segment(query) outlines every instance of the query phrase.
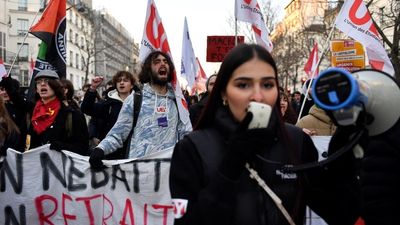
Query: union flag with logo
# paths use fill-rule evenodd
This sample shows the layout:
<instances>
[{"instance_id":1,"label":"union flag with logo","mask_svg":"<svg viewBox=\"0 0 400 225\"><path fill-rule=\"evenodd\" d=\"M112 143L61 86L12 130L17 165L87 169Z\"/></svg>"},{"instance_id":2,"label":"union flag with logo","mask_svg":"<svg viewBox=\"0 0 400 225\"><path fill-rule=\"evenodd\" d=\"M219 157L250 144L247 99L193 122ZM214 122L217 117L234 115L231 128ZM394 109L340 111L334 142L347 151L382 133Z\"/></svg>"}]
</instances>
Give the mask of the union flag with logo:
<instances>
[{"instance_id":1,"label":"union flag with logo","mask_svg":"<svg viewBox=\"0 0 400 225\"><path fill-rule=\"evenodd\" d=\"M156 7L154 0L148 0L148 4L147 11L144 28L143 37L141 43L139 54L139 61L144 62L146 57L152 52L157 50L168 54L172 60L172 56L164 27ZM176 71L174 71L173 76L171 83L174 90L175 95L180 119L185 125L190 121L189 116L188 107L177 78Z\"/></svg>"}]
</instances>

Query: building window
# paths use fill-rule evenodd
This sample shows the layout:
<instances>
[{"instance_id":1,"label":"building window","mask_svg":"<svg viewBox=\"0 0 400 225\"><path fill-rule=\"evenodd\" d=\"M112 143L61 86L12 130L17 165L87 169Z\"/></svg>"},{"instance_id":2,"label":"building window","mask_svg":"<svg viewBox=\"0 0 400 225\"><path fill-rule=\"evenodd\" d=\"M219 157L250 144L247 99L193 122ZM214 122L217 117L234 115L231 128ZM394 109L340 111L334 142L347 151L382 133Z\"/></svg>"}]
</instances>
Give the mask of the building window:
<instances>
[{"instance_id":1,"label":"building window","mask_svg":"<svg viewBox=\"0 0 400 225\"><path fill-rule=\"evenodd\" d=\"M69 35L68 35L70 43L71 42L73 42L73 32L71 28L69 31Z\"/></svg>"},{"instance_id":2,"label":"building window","mask_svg":"<svg viewBox=\"0 0 400 225\"><path fill-rule=\"evenodd\" d=\"M79 45L79 43L78 40L79 42L78 37L78 33L75 33L75 44L78 45Z\"/></svg>"},{"instance_id":3,"label":"building window","mask_svg":"<svg viewBox=\"0 0 400 225\"><path fill-rule=\"evenodd\" d=\"M28 85L29 81L28 76L29 71L27 70L20 70L21 79L20 79L22 86L26 87L30 85Z\"/></svg>"},{"instance_id":4,"label":"building window","mask_svg":"<svg viewBox=\"0 0 400 225\"><path fill-rule=\"evenodd\" d=\"M73 53L71 50L69 53L69 65L72 66L73 66Z\"/></svg>"},{"instance_id":5,"label":"building window","mask_svg":"<svg viewBox=\"0 0 400 225\"><path fill-rule=\"evenodd\" d=\"M40 1L40 7L39 11L42 12L44 11L47 5L47 0L44 0Z\"/></svg>"},{"instance_id":6,"label":"building window","mask_svg":"<svg viewBox=\"0 0 400 225\"><path fill-rule=\"evenodd\" d=\"M85 48L85 44L84 39L85 38L81 37L81 41L80 46L81 48Z\"/></svg>"},{"instance_id":7,"label":"building window","mask_svg":"<svg viewBox=\"0 0 400 225\"><path fill-rule=\"evenodd\" d=\"M86 69L83 67L85 67L84 58L85 57L81 56L81 70L82 70Z\"/></svg>"},{"instance_id":8,"label":"building window","mask_svg":"<svg viewBox=\"0 0 400 225\"><path fill-rule=\"evenodd\" d=\"M29 47L30 46L26 43L22 44L23 43L17 43L17 48L19 49L21 48L21 49L18 56L19 61L28 61L29 51L28 53ZM22 45L23 46L22 47L20 46Z\"/></svg>"},{"instance_id":9,"label":"building window","mask_svg":"<svg viewBox=\"0 0 400 225\"><path fill-rule=\"evenodd\" d=\"M23 11L27 11L27 0L18 0L18 10Z\"/></svg>"},{"instance_id":10,"label":"building window","mask_svg":"<svg viewBox=\"0 0 400 225\"><path fill-rule=\"evenodd\" d=\"M76 65L76 68L79 69L80 68L79 64L79 60L80 58L78 54L75 54L75 58L76 62L75 61Z\"/></svg>"},{"instance_id":11,"label":"building window","mask_svg":"<svg viewBox=\"0 0 400 225\"><path fill-rule=\"evenodd\" d=\"M68 10L68 17L67 15L68 21L72 22L72 10Z\"/></svg>"},{"instance_id":12,"label":"building window","mask_svg":"<svg viewBox=\"0 0 400 225\"><path fill-rule=\"evenodd\" d=\"M23 36L26 35L26 34L28 30L29 24L29 20L27 19L17 19L17 33L19 36Z\"/></svg>"}]
</instances>

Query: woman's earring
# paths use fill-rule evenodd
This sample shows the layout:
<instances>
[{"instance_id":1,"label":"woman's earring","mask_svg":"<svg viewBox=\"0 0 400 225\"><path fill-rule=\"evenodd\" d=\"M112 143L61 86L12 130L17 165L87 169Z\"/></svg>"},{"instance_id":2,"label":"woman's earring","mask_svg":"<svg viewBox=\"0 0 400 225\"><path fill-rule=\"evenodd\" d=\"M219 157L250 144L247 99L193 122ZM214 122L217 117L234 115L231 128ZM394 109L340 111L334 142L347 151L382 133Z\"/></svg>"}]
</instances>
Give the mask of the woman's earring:
<instances>
[{"instance_id":1,"label":"woman's earring","mask_svg":"<svg viewBox=\"0 0 400 225\"><path fill-rule=\"evenodd\" d=\"M229 105L228 104L227 100L225 99L224 98L222 104L225 106Z\"/></svg>"}]
</instances>

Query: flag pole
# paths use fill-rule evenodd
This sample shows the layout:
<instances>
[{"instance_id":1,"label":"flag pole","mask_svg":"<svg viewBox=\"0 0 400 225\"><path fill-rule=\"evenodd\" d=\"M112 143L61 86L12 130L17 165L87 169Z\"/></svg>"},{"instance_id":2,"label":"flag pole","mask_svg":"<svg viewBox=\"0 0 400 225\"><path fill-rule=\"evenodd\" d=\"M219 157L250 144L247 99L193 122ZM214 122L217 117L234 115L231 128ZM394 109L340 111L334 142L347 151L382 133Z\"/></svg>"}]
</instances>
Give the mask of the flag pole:
<instances>
[{"instance_id":1,"label":"flag pole","mask_svg":"<svg viewBox=\"0 0 400 225\"><path fill-rule=\"evenodd\" d=\"M304 93L304 99L301 106L297 120L298 122L301 118L302 112L303 112L306 100L308 96L308 94L312 84L312 82L315 76L315 73L320 65L328 49L330 44L329 44L334 32L335 28L335 21L333 21L332 27L327 40L328 40L322 52L321 57L319 57L317 64L317 66L312 71L312 75L310 79L310 81L307 87L306 93Z\"/></svg>"},{"instance_id":2,"label":"flag pole","mask_svg":"<svg viewBox=\"0 0 400 225\"><path fill-rule=\"evenodd\" d=\"M24 45L28 35L29 35L29 32L27 31L21 44L13 60L7 75L7 77L10 77L11 72L18 56L21 50ZM34 19L33 19L31 24L30 27L32 27L40 11L40 7L39 9L35 15ZM42 4L42 1L41 2Z\"/></svg>"},{"instance_id":3,"label":"flag pole","mask_svg":"<svg viewBox=\"0 0 400 225\"><path fill-rule=\"evenodd\" d=\"M235 46L237 46L237 19L235 15Z\"/></svg>"}]
</instances>

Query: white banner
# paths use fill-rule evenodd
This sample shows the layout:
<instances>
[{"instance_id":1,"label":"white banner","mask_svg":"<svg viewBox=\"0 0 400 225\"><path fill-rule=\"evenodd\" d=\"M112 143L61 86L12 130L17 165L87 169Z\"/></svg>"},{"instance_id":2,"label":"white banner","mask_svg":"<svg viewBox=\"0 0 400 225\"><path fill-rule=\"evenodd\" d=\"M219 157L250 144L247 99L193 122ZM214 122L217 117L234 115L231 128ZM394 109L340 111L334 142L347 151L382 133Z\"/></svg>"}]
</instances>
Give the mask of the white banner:
<instances>
[{"instance_id":1,"label":"white banner","mask_svg":"<svg viewBox=\"0 0 400 225\"><path fill-rule=\"evenodd\" d=\"M270 53L273 49L273 45L269 38L269 31L266 25L260 8L257 0L235 0L235 18L238 20L253 24L251 25L254 32L257 44L261 45L266 48Z\"/></svg>"},{"instance_id":2,"label":"white banner","mask_svg":"<svg viewBox=\"0 0 400 225\"><path fill-rule=\"evenodd\" d=\"M194 87L196 75L198 69L196 57L194 51L189 33L189 31L186 17L185 16L184 23L183 36L182 45L181 66L181 73L182 77L184 77L188 83L188 85L190 88L189 90Z\"/></svg>"},{"instance_id":3,"label":"white banner","mask_svg":"<svg viewBox=\"0 0 400 225\"><path fill-rule=\"evenodd\" d=\"M59 225L59 224L80 225L86 224L95 225L117 224L121 225L156 224L173 225L173 214L174 210L169 190L169 177L170 159L172 150L167 150L151 156L134 160L115 160L105 161L107 168L99 172L92 171L88 162L88 158L69 152L60 153L49 149L49 145L45 145L22 154L9 149L0 171L0 224Z\"/></svg>"},{"instance_id":4,"label":"white banner","mask_svg":"<svg viewBox=\"0 0 400 225\"><path fill-rule=\"evenodd\" d=\"M394 69L388 56L381 42L381 39L373 22L369 12L366 6L362 0L346 0L341 9L336 19L335 23L336 27L344 33L356 40L360 42L366 49L369 60L370 65L375 69L380 70L386 72L394 77Z\"/></svg>"}]
</instances>

